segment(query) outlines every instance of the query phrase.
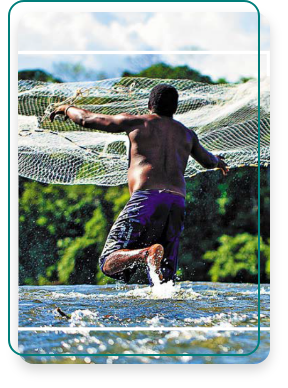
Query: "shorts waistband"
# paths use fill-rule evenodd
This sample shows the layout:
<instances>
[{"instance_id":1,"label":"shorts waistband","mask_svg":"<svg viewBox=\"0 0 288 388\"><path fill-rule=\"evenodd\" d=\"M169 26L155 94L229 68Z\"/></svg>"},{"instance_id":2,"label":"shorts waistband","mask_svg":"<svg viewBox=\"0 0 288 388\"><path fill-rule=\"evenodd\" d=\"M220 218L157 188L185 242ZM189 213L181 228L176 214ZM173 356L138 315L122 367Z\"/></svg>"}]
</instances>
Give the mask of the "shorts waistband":
<instances>
[{"instance_id":1,"label":"shorts waistband","mask_svg":"<svg viewBox=\"0 0 288 388\"><path fill-rule=\"evenodd\" d=\"M180 196L185 199L185 196L183 194L176 191L175 191L168 189L144 189L140 190L136 190L132 193L141 192L154 192L163 193L161 192L169 193L175 195Z\"/></svg>"}]
</instances>

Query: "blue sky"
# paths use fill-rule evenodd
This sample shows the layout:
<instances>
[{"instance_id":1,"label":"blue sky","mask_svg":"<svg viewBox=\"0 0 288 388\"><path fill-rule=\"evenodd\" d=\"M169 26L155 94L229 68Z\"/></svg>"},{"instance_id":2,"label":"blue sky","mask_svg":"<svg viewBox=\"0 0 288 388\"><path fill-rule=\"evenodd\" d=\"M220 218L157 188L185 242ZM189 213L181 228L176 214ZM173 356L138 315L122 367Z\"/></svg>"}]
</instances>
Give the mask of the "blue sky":
<instances>
[{"instance_id":1,"label":"blue sky","mask_svg":"<svg viewBox=\"0 0 288 388\"><path fill-rule=\"evenodd\" d=\"M257 51L257 20L256 13L139 13L47 13L31 13L23 15L18 27L18 47L20 51L113 50L121 51L144 50L157 50L174 51L178 50L251 51ZM148 64L159 60L174 65L181 65L186 64L216 79L220 77L225 77L231 81L235 81L242 76L257 76L257 57L253 55L227 55L161 55L152 59L143 58ZM19 55L19 69L41 68L53 73L57 62L79 62L98 73L103 72L109 77L119 76L125 69L134 70L140 69L142 58L124 55L113 56L101 55L37 55ZM261 30L261 50L269 50L269 23L262 17ZM266 61L263 55L262 75L265 75Z\"/></svg>"}]
</instances>

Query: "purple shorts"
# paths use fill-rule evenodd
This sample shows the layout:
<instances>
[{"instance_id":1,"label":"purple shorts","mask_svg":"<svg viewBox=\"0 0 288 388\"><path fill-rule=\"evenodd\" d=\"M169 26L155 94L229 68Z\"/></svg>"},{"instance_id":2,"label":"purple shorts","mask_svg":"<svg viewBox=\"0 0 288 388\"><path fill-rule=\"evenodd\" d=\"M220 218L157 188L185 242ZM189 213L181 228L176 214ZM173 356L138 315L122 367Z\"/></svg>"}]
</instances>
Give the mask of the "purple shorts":
<instances>
[{"instance_id":1,"label":"purple shorts","mask_svg":"<svg viewBox=\"0 0 288 388\"><path fill-rule=\"evenodd\" d=\"M183 229L185 210L185 198L179 195L169 192L161 190L144 190L134 192L125 207L122 211L111 229L99 260L101 270L105 273L103 270L104 263L108 256L114 252L123 249L139 249L147 247L157 243L164 247L164 257L161 263L161 271L165 281L173 280L174 282L178 261L178 252L180 235ZM115 279L121 280L128 282L137 270L135 267L109 276ZM148 279L151 284L148 270L147 272Z\"/></svg>"}]
</instances>

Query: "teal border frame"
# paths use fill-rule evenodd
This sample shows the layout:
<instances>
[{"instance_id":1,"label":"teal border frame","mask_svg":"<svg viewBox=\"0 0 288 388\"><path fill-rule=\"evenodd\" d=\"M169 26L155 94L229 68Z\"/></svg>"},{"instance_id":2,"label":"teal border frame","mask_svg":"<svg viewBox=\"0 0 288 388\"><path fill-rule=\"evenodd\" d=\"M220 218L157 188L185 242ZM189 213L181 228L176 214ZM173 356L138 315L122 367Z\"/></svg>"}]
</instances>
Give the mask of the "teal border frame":
<instances>
[{"instance_id":1,"label":"teal border frame","mask_svg":"<svg viewBox=\"0 0 288 388\"><path fill-rule=\"evenodd\" d=\"M258 172L258 325L257 323L258 331L257 330L258 336L257 344L254 350L245 354L193 354L141 354L89 354L90 357L106 357L110 356L127 357L135 357L140 356L153 357L157 356L164 357L190 356L213 357L245 357L251 355L256 352L260 345L260 260L260 177L260 13L258 8L252 1L246 0L190 0L179 0L182 2L222 2L229 3L233 2L240 3L249 3L256 9L258 17L258 52L257 56L258 60L258 168L257 166ZM89 355L87 353L57 354L39 354L19 353L11 346L10 317L11 310L10 305L10 277L11 273L10 268L10 239L11 241L10 230L11 225L10 220L10 143L10 100L11 96L10 89L10 79L11 75L10 66L10 23L11 11L17 4L21 3L58 2L57 0L42 0L38 1L34 0L21 0L14 3L10 8L8 12L8 344L11 350L16 354L22 357L58 356L67 357L71 356L84 357ZM154 2L150 0L115 0L113 1L106 1L109 2ZM174 0L155 0L158 2L178 2ZM61 2L81 2L78 0L61 0ZM103 0L85 0L85 2L103 2ZM58 331L61 331L60 326Z\"/></svg>"}]
</instances>

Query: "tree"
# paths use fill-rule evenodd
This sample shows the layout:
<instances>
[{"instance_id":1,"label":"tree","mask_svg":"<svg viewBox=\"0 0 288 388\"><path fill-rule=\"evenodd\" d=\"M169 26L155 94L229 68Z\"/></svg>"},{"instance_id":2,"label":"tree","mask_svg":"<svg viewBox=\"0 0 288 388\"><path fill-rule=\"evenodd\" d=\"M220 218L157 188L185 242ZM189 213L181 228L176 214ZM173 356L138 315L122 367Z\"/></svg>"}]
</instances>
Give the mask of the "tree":
<instances>
[{"instance_id":1,"label":"tree","mask_svg":"<svg viewBox=\"0 0 288 388\"><path fill-rule=\"evenodd\" d=\"M60 83L63 81L59 78L54 77L52 74L40 69L34 69L32 70L22 70L18 72L18 79L21 80L32 80L46 82L55 82Z\"/></svg>"},{"instance_id":2,"label":"tree","mask_svg":"<svg viewBox=\"0 0 288 388\"><path fill-rule=\"evenodd\" d=\"M144 77L151 78L174 79L188 79L192 80L196 82L205 82L210 84L214 84L213 83L212 79L208 76L202 74L196 70L192 69L185 65L183 66L179 66L173 67L162 62L160 63L154 64L138 73L132 73L128 71L123 72L122 76L127 77Z\"/></svg>"},{"instance_id":3,"label":"tree","mask_svg":"<svg viewBox=\"0 0 288 388\"><path fill-rule=\"evenodd\" d=\"M246 233L238 234L234 237L226 235L221 236L219 239L220 246L214 251L208 251L203 255L204 260L211 261L213 264L209 271L211 276L211 280L215 282L220 281L224 281L228 282L235 281L240 282L244 280L251 282L257 282L258 269L257 265L258 261L258 237ZM262 238L260 240L260 266L259 270L263 280L269 279L270 273L270 249L269 245L265 244Z\"/></svg>"}]
</instances>

